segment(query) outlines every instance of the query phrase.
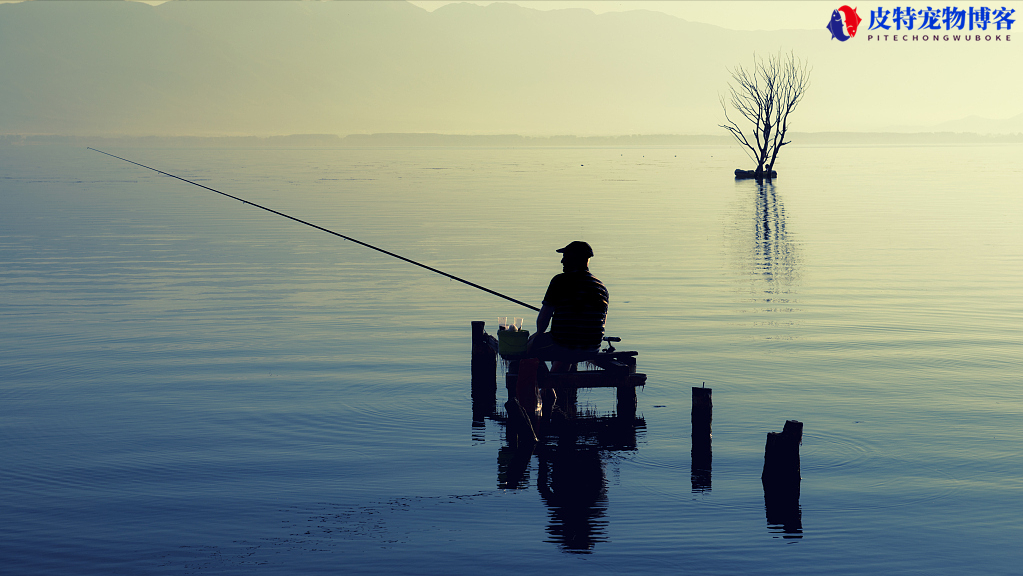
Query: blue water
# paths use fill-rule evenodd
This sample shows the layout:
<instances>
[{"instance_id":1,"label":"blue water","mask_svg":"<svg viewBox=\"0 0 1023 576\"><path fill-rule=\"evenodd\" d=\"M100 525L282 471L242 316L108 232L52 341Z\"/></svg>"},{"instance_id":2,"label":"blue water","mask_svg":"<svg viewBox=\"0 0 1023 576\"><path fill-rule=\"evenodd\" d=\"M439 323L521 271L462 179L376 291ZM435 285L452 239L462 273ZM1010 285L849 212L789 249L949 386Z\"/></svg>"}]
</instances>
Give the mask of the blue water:
<instances>
[{"instance_id":1,"label":"blue water","mask_svg":"<svg viewBox=\"0 0 1023 576\"><path fill-rule=\"evenodd\" d=\"M421 269L174 179L75 146L0 147L0 574L514 574L545 572L629 574L1017 574L1021 563L1023 334L1023 163L1020 146L787 147L773 186L732 180L731 170L746 163L733 148L109 149L125 157L302 218L535 304L560 265L554 249L579 238L595 246L591 269L612 292L608 331L634 351L649 382L638 393L637 423L616 428L614 390L581 391L577 403L586 417L530 455L521 477L509 482L516 455L505 439L501 389L494 416L472 419L469 321L521 315L532 326L532 311ZM769 522L760 480L765 436L789 419L805 422L798 523ZM695 483L690 454L690 388L706 383L714 397L713 474Z\"/></svg>"}]
</instances>

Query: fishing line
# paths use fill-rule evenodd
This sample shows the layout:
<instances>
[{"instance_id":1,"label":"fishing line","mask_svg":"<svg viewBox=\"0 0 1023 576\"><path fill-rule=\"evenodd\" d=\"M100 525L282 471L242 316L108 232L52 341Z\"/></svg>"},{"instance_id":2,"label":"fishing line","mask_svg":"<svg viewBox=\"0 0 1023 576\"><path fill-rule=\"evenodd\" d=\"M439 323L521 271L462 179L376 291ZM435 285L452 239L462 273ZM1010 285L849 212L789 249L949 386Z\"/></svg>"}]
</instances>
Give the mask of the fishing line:
<instances>
[{"instance_id":1,"label":"fishing line","mask_svg":"<svg viewBox=\"0 0 1023 576\"><path fill-rule=\"evenodd\" d=\"M336 236L420 267L478 289L538 312L539 308L464 279L394 253L306 221L244 199L175 175L93 148L86 148L158 173L179 180L233 199L249 205L272 213Z\"/></svg>"}]
</instances>

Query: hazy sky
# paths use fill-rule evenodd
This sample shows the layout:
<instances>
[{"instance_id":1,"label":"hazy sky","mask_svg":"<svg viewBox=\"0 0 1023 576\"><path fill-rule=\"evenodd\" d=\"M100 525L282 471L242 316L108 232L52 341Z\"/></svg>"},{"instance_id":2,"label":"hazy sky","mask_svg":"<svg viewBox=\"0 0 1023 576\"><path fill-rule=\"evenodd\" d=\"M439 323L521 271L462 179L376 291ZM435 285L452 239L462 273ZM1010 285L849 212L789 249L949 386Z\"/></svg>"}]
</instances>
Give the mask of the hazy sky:
<instances>
[{"instance_id":1,"label":"hazy sky","mask_svg":"<svg viewBox=\"0 0 1023 576\"><path fill-rule=\"evenodd\" d=\"M410 0L431 15L410 6L309 1L243 3L211 0L159 6L153 9L110 2L41 3L15 12L45 16L11 21L0 41L0 112L0 133L109 133L256 134L417 132L532 135L715 134L722 120L718 97L727 87L729 67L751 64L752 55L792 51L812 65L811 89L799 109L795 131L928 131L1023 132L1023 34L987 31L992 41L930 41L921 29L922 39L870 39L872 9L1008 8L1023 17L1023 1L981 0L897 1L855 5L863 21L853 41L839 42L826 28L832 12L850 0L720 2L623 0L522 0L506 2L528 8L455 6L451 0ZM692 25L655 13L605 14L644 9L711 26ZM568 9L577 11L533 17L531 11ZM62 11L75 9L76 19L60 18ZM468 4L491 5L491 0L474 0Z\"/></svg>"},{"instance_id":2,"label":"hazy sky","mask_svg":"<svg viewBox=\"0 0 1023 576\"><path fill-rule=\"evenodd\" d=\"M569 8L585 8L599 14L613 11L644 10L658 11L691 21L707 23L738 30L814 29L821 27L819 14L838 7L842 2L826 2L809 0L787 1L759 0L727 1L653 0L517 0L499 0L539 10L551 10ZM410 0L411 3L430 11L447 4L457 3L465 0ZM468 0L472 4L484 5L491 4L494 0ZM134 0L153 5L161 4L165 0ZM0 3L19 2L24 0L0 0ZM1008 4L1000 1L999 6Z\"/></svg>"},{"instance_id":3,"label":"hazy sky","mask_svg":"<svg viewBox=\"0 0 1023 576\"><path fill-rule=\"evenodd\" d=\"M646 10L663 12L689 21L706 23L737 30L762 30L813 29L822 28L821 15L840 6L843 2L826 2L806 0L794 1L749 0L741 1L700 1L672 0L668 1L640 0L619 1L615 0L546 0L540 1L522 0L516 1L500 0L539 10L549 10L569 8L584 8L599 14L613 11ZM457 3L456 0L412 0L411 3L431 11L446 4ZM472 4L489 5L494 0L471 0Z\"/></svg>"},{"instance_id":4,"label":"hazy sky","mask_svg":"<svg viewBox=\"0 0 1023 576\"><path fill-rule=\"evenodd\" d=\"M706 23L737 30L764 30L813 29L822 28L821 15L842 5L843 1L790 0L786 1L766 0L719 1L675 0L432 0L409 0L410 3L431 11L447 4L465 2L480 5L487 5L496 1L515 4L539 10L553 10L569 8L585 8L598 14L615 11L648 10L669 14L689 21ZM1019 2L1006 2L999 0L992 2L945 2L951 5L1001 6L1014 7L1021 13ZM161 4L166 0L134 0L153 5ZM0 0L0 3L19 2L24 0ZM929 1L921 4L936 5L942 2ZM879 2L883 4L895 6L893 2ZM868 12L869 7L865 4L862 12ZM916 6L921 3L904 3Z\"/></svg>"}]
</instances>

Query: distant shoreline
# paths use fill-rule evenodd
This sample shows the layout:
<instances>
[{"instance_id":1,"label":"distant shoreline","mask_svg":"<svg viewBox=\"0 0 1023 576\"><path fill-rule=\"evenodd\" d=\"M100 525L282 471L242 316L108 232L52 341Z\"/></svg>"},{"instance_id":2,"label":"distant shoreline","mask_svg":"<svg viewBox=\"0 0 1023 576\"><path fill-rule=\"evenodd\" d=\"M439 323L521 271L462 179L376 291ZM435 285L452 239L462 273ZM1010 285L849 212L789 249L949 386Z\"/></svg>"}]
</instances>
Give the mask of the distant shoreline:
<instances>
[{"instance_id":1,"label":"distant shoreline","mask_svg":"<svg viewBox=\"0 0 1023 576\"><path fill-rule=\"evenodd\" d=\"M387 148L432 147L500 148L505 147L611 147L688 146L730 146L735 144L729 135L682 135L554 136L544 137L513 135L470 135L423 133L381 133L377 134L354 134L345 136L326 134L300 134L281 136L108 136L30 135L12 134L0 136L0 145L16 146L53 145L213 148ZM899 133L895 132L828 132L796 133L789 138L794 146L890 146L1023 143L1023 133L1009 134L985 134L950 132Z\"/></svg>"}]
</instances>

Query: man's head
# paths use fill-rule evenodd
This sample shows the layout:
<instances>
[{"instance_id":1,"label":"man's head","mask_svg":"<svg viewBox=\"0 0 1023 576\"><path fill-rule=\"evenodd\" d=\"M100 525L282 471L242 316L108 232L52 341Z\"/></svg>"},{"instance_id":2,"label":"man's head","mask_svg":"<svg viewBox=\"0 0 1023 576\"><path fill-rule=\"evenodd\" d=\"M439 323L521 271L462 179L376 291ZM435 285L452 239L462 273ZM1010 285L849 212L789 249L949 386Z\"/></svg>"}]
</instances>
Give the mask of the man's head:
<instances>
[{"instance_id":1,"label":"man's head","mask_svg":"<svg viewBox=\"0 0 1023 576\"><path fill-rule=\"evenodd\" d=\"M588 268L588 259L593 256L593 251L588 243L581 241L574 241L562 248L555 251L563 254L562 261L564 271L585 270Z\"/></svg>"}]
</instances>

